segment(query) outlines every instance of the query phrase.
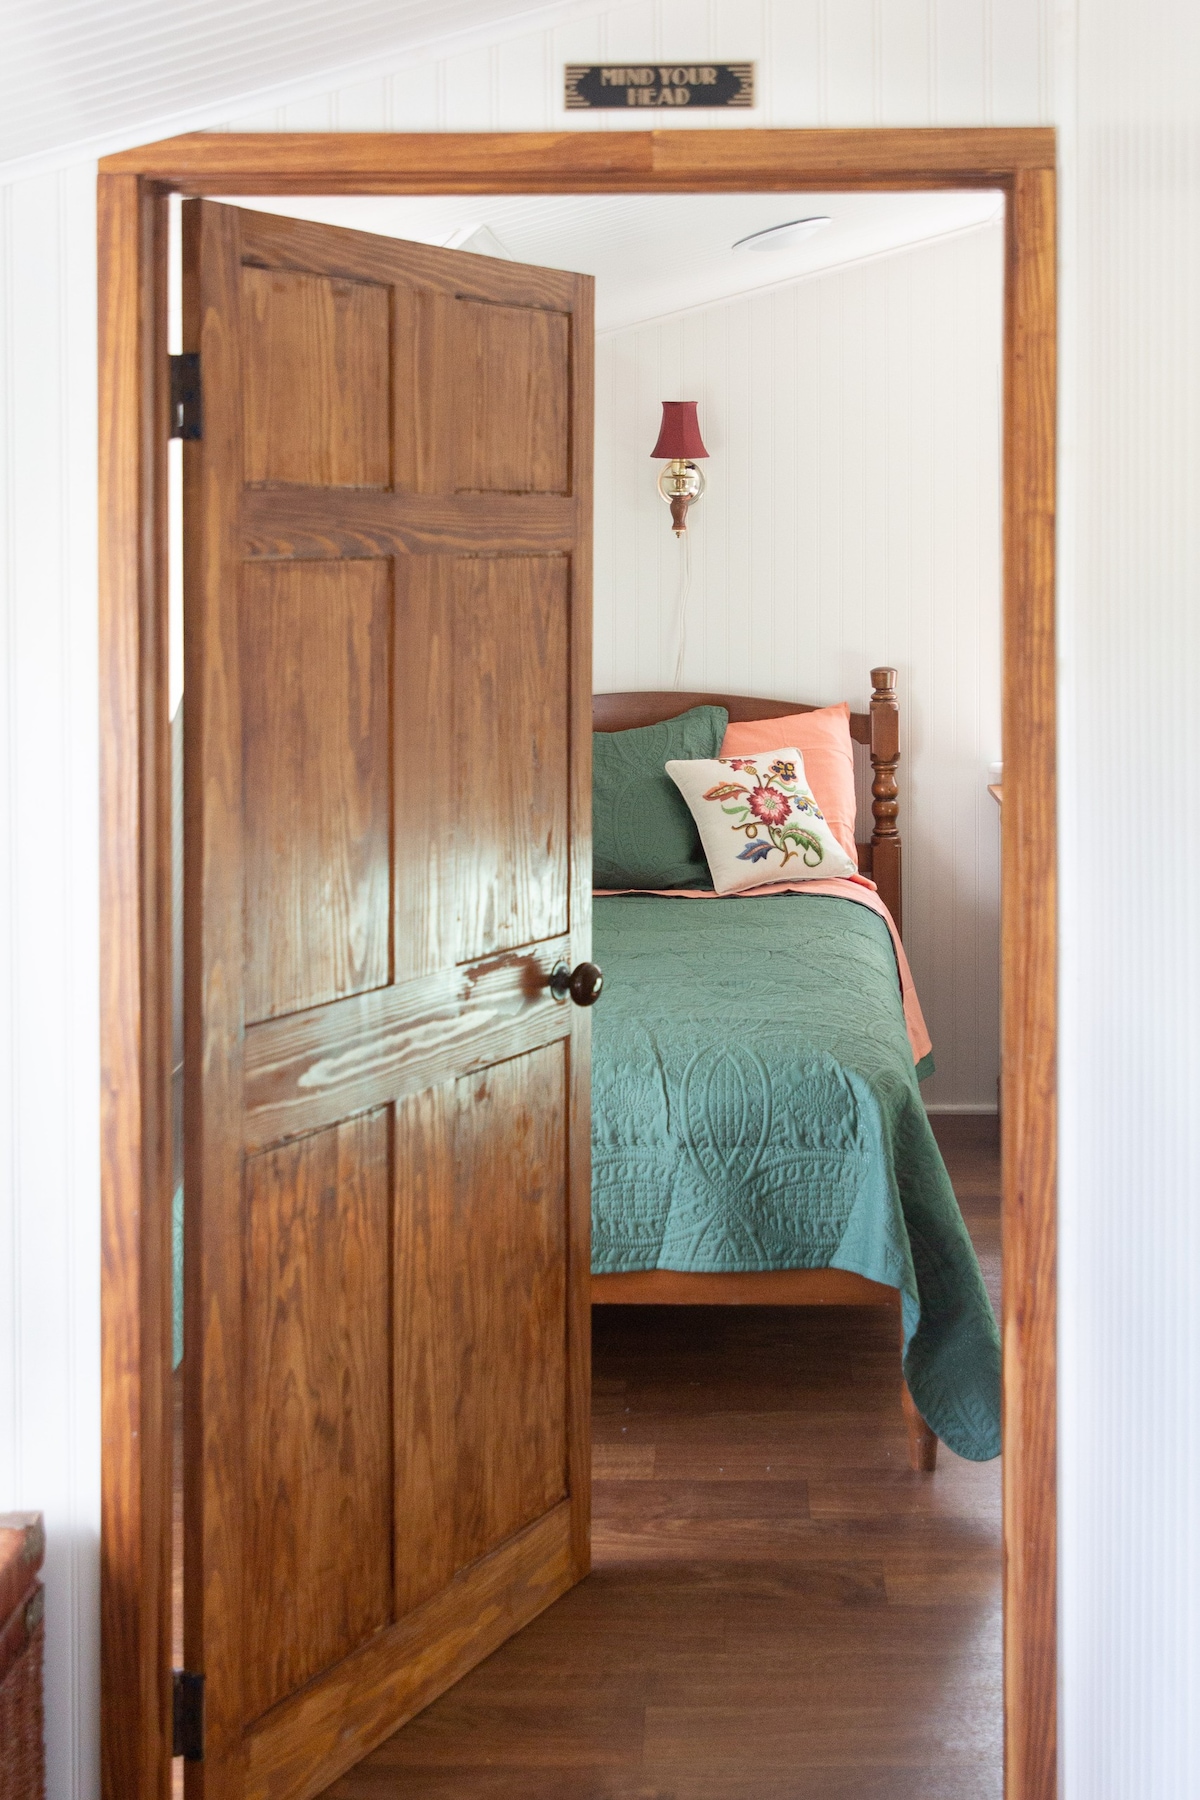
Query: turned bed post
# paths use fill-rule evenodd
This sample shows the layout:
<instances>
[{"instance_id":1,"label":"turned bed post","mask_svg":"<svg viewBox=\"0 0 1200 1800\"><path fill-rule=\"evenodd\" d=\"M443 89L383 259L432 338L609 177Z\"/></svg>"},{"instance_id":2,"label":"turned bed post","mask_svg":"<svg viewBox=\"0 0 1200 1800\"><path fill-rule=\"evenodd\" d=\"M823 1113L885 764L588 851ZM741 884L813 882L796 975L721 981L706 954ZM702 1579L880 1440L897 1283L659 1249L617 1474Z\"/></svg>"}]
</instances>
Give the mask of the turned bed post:
<instances>
[{"instance_id":1,"label":"turned bed post","mask_svg":"<svg viewBox=\"0 0 1200 1800\"><path fill-rule=\"evenodd\" d=\"M871 670L873 689L870 705L870 758L873 772L872 795L871 873L881 897L889 910L901 935L903 928L902 916L901 839L898 826L899 788L896 772L899 756L899 709L896 692L897 670L891 667L878 667Z\"/></svg>"},{"instance_id":2,"label":"turned bed post","mask_svg":"<svg viewBox=\"0 0 1200 1800\"><path fill-rule=\"evenodd\" d=\"M898 825L899 787L896 771L899 760L899 707L896 693L897 669L883 666L870 670L873 688L870 706L870 758L873 772L872 799L871 873L880 895L890 912L902 936L902 843ZM934 1472L937 1463L938 1439L923 1418L905 1381L902 1388L902 1400L907 1429L910 1467L916 1472Z\"/></svg>"}]
</instances>

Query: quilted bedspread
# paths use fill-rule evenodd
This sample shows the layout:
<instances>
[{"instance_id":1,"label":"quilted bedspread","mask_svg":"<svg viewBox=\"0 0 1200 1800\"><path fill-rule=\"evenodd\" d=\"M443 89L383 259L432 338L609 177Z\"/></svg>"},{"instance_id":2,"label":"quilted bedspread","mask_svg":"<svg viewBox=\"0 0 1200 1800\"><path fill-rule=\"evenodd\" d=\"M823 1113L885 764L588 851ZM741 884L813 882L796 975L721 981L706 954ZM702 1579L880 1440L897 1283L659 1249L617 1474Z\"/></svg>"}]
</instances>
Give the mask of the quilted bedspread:
<instances>
[{"instance_id":1,"label":"quilted bedspread","mask_svg":"<svg viewBox=\"0 0 1200 1800\"><path fill-rule=\"evenodd\" d=\"M695 901L632 895L595 899L593 954L605 973L604 994L593 1015L593 1269L598 1272L663 1268L695 1272L837 1266L901 1290L906 1380L924 1418L951 1450L976 1461L999 1454L999 1336L978 1263L923 1107L903 1016L895 957L883 919L846 899L800 895Z\"/></svg>"}]
</instances>

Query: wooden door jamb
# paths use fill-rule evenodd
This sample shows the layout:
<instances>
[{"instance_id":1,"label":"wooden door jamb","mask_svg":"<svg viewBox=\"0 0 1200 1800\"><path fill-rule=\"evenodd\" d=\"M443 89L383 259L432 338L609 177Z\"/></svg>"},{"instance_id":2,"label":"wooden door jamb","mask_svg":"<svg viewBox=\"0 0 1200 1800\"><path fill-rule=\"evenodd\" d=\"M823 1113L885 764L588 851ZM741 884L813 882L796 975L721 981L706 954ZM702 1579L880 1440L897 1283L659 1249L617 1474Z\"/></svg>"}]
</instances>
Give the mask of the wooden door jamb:
<instances>
[{"instance_id":1,"label":"wooden door jamb","mask_svg":"<svg viewBox=\"0 0 1200 1800\"><path fill-rule=\"evenodd\" d=\"M102 1388L101 1699L103 1800L166 1800L170 1777L171 1328L169 1068L170 954L170 800L166 648L166 194L672 192L994 187L1006 193L1004 492L1003 1124L1005 1687L1006 1800L1053 1800L1056 1793L1056 1271L1055 398L1056 304L1054 131L1040 128L1008 128L469 134L195 133L102 159L98 183L100 477Z\"/></svg>"}]
</instances>

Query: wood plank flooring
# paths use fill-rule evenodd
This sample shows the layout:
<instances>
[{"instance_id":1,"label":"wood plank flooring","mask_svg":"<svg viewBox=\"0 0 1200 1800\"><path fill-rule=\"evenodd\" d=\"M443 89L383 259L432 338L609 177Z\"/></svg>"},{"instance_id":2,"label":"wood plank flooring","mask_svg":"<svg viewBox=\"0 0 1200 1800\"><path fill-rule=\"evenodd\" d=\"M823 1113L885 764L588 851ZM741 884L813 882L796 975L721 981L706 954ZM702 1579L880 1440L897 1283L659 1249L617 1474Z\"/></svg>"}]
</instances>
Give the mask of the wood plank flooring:
<instances>
[{"instance_id":1,"label":"wood plank flooring","mask_svg":"<svg viewBox=\"0 0 1200 1800\"><path fill-rule=\"evenodd\" d=\"M594 1316L594 1574L329 1790L325 1800L863 1800L998 1800L1001 1795L1000 1464L969 1465L942 1447L935 1476L909 1472L892 1318L853 1310L604 1308ZM997 1305L999 1301L999 1163L994 1120L944 1117L936 1128Z\"/></svg>"}]
</instances>

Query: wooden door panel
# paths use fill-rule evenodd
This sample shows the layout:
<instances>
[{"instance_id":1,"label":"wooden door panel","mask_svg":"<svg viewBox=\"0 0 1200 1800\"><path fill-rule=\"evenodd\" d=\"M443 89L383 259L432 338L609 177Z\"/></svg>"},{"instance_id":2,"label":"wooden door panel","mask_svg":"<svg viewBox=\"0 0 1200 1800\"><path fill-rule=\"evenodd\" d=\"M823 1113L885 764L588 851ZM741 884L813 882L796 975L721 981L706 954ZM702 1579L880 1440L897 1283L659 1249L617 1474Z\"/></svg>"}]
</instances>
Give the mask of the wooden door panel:
<instances>
[{"instance_id":1,"label":"wooden door panel","mask_svg":"<svg viewBox=\"0 0 1200 1800\"><path fill-rule=\"evenodd\" d=\"M450 493L454 486L455 454L453 436L437 428L436 422L459 405L454 330L456 307L454 296L405 280L393 286L393 484L397 491L430 495Z\"/></svg>"},{"instance_id":2,"label":"wooden door panel","mask_svg":"<svg viewBox=\"0 0 1200 1800\"><path fill-rule=\"evenodd\" d=\"M567 1492L566 1272L568 1168L563 1123L567 1113L567 1051L562 1041L414 1096L397 1108L396 1303L396 1614L399 1618L434 1595L458 1573L550 1510Z\"/></svg>"},{"instance_id":3,"label":"wooden door panel","mask_svg":"<svg viewBox=\"0 0 1200 1800\"><path fill-rule=\"evenodd\" d=\"M185 446L186 681L185 1012L187 1019L186 1661L207 1675L207 1756L186 1769L188 1800L308 1800L588 1569L588 1017L550 995L550 971L588 956L590 284L584 279L191 201L185 204L185 345L201 353L205 436Z\"/></svg>"},{"instance_id":4,"label":"wooden door panel","mask_svg":"<svg viewBox=\"0 0 1200 1800\"><path fill-rule=\"evenodd\" d=\"M581 1578L570 1502L565 1502L471 1567L429 1601L361 1646L326 1676L312 1682L258 1720L245 1736L245 1765L236 1791L247 1800L314 1800L337 1776L438 1696Z\"/></svg>"},{"instance_id":5,"label":"wooden door panel","mask_svg":"<svg viewBox=\"0 0 1200 1800\"><path fill-rule=\"evenodd\" d=\"M455 356L462 427L455 440L458 453L455 485L460 492L567 493L570 484L569 439L570 405L570 319L564 314L543 309L459 300L455 310Z\"/></svg>"},{"instance_id":6,"label":"wooden door panel","mask_svg":"<svg viewBox=\"0 0 1200 1800\"><path fill-rule=\"evenodd\" d=\"M568 1048L561 1041L456 1082L452 1233L456 1269L458 1340L456 1347L457 1435L455 1518L456 1566L463 1567L544 1514L567 1493L566 1360L567 1193L566 1142Z\"/></svg>"},{"instance_id":7,"label":"wooden door panel","mask_svg":"<svg viewBox=\"0 0 1200 1800\"><path fill-rule=\"evenodd\" d=\"M248 1159L246 1167L246 1266L245 1401L247 1526L243 1591L246 1654L245 1715L248 1723L361 1644L392 1618L393 1473L391 1436L390 1341L391 1156L388 1112L382 1109Z\"/></svg>"},{"instance_id":8,"label":"wooden door panel","mask_svg":"<svg viewBox=\"0 0 1200 1800\"><path fill-rule=\"evenodd\" d=\"M455 596L447 575L447 559L439 556L397 557L394 679L396 719L403 722L395 747L394 852L394 921L396 980L407 982L454 963L455 849L455 792L454 687L459 675L455 665Z\"/></svg>"},{"instance_id":9,"label":"wooden door panel","mask_svg":"<svg viewBox=\"0 0 1200 1800\"><path fill-rule=\"evenodd\" d=\"M458 816L472 820L469 851L456 884L458 903L457 961L466 963L567 930L568 787L563 778L568 762L568 620L570 565L565 557L505 557L446 559L446 578L453 587L456 807Z\"/></svg>"},{"instance_id":10,"label":"wooden door panel","mask_svg":"<svg viewBox=\"0 0 1200 1800\"><path fill-rule=\"evenodd\" d=\"M291 483L340 487L387 487L391 478L391 334L389 286L247 266L242 273L242 321L245 376L245 479L248 484Z\"/></svg>"},{"instance_id":11,"label":"wooden door panel","mask_svg":"<svg viewBox=\"0 0 1200 1800\"><path fill-rule=\"evenodd\" d=\"M244 570L241 614L242 658L247 674L243 689L246 922L245 1016L248 1024L382 986L391 978L390 959L390 675L391 581L388 561L300 562L258 564Z\"/></svg>"}]
</instances>

